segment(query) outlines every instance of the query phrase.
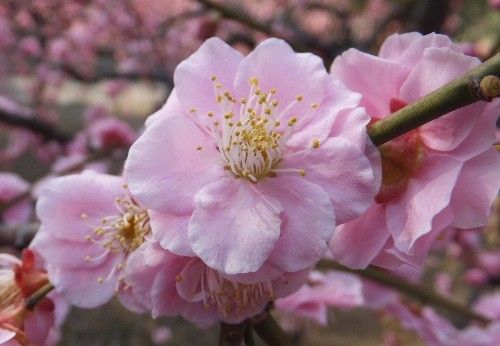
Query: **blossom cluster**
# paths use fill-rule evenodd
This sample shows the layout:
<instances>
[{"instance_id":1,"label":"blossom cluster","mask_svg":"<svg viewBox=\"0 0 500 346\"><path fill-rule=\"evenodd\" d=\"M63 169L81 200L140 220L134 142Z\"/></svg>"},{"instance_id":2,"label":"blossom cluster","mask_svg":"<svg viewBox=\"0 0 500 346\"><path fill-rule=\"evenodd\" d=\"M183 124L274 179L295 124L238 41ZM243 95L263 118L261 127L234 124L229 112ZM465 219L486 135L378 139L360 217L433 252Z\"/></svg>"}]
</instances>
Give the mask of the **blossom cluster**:
<instances>
[{"instance_id":1,"label":"blossom cluster","mask_svg":"<svg viewBox=\"0 0 500 346\"><path fill-rule=\"evenodd\" d=\"M65 302L83 308L96 308L116 296L125 307L135 312L148 312L154 317L179 315L203 328L219 321L235 324L263 312L272 302L284 313L295 313L326 324L328 305L346 309L362 305L391 313L424 337L431 345L464 344L478 337L495 343L499 336L497 323L483 329L473 325L460 332L429 308L411 312L394 292L374 287L355 276L336 272L321 273L313 270L318 261L327 257L355 270L373 264L413 280L423 274L421 270L430 250L442 241L447 247L486 225L500 183L500 157L495 148L495 122L500 110L500 100L480 102L459 109L376 148L365 129L480 64L479 59L467 55L445 35L394 34L383 43L378 57L352 49L337 57L328 73L321 58L310 53L296 53L285 41L273 38L265 40L246 56L218 38L210 38L175 68L173 90L162 108L149 117L139 138L125 125L90 113L88 131L69 146L68 157L58 163L61 172L91 148L130 147L121 176L103 173L99 167L41 182L37 188L36 214L41 225L22 261L6 256L0 264L0 342L54 344L55 330L64 314ZM56 290L26 315L26 298L49 282ZM2 195L27 191L28 185L14 176L0 175ZM18 204L1 214L7 221L24 222L31 212L28 204ZM498 301L498 296L484 296L476 308L496 320L500 312L489 309L487 300ZM48 326L34 327L29 319L39 313L49 314Z\"/></svg>"}]
</instances>

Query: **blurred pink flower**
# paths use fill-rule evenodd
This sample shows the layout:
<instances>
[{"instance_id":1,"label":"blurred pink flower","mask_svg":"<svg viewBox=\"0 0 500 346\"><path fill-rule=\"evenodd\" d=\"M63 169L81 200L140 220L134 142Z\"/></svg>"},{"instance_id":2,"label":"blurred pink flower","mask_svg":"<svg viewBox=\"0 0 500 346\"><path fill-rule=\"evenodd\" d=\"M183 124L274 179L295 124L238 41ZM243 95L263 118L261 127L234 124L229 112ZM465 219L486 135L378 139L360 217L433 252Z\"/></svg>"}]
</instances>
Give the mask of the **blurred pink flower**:
<instances>
[{"instance_id":1,"label":"blurred pink flower","mask_svg":"<svg viewBox=\"0 0 500 346\"><path fill-rule=\"evenodd\" d=\"M0 173L0 205L28 191L30 188L30 184L15 174L11 173ZM18 203L17 203L0 214L0 222L8 224L19 224L27 222L29 220L32 210L31 201L28 194L28 196Z\"/></svg>"},{"instance_id":2,"label":"blurred pink flower","mask_svg":"<svg viewBox=\"0 0 500 346\"><path fill-rule=\"evenodd\" d=\"M364 301L362 282L357 276L345 273L331 271L327 273L313 272L310 273L307 283L296 292L286 297L275 300L275 305L277 309L293 316L299 316L311 319L323 325L327 325L327 309L331 307L345 309L351 308L362 305Z\"/></svg>"},{"instance_id":3,"label":"blurred pink flower","mask_svg":"<svg viewBox=\"0 0 500 346\"><path fill-rule=\"evenodd\" d=\"M125 166L125 172L131 192L145 208L154 210L150 215L154 235L165 249L180 255L200 257L207 265L218 271L231 274L256 272L267 264L288 272L304 269L315 263L324 253L334 231L335 221L342 223L352 219L364 212L378 190L377 153L366 134L365 127L369 119L361 108L357 108L359 96L349 91L337 80L327 73L320 58L308 53L297 54L282 40L268 39L245 57L216 37L206 41L198 51L178 66L174 76L175 88L165 106L148 120L146 130L131 148Z\"/></svg>"},{"instance_id":4,"label":"blurred pink flower","mask_svg":"<svg viewBox=\"0 0 500 346\"><path fill-rule=\"evenodd\" d=\"M220 320L229 323L238 323L263 311L268 303L276 298L290 294L301 286L307 278L307 270L300 271L295 273L285 273L269 268L265 274L249 274L229 275L218 272L204 264L202 260L196 257L178 256L164 249L156 242L147 241L132 254L127 265L125 280L128 292L144 305L149 307L154 318L161 316L174 316L179 314L188 320L202 327L206 327Z\"/></svg>"},{"instance_id":5,"label":"blurred pink flower","mask_svg":"<svg viewBox=\"0 0 500 346\"><path fill-rule=\"evenodd\" d=\"M136 132L125 122L112 117L107 117L107 118L95 121L89 126L88 133L89 144L92 149L100 150L104 151L119 148L128 148L133 143L137 136Z\"/></svg>"},{"instance_id":6,"label":"blurred pink flower","mask_svg":"<svg viewBox=\"0 0 500 346\"><path fill-rule=\"evenodd\" d=\"M35 253L30 250L24 250L22 260L7 254L0 254L0 344L9 346L32 345L48 346L57 344L59 337L59 328L64 320L67 312L67 304L55 294L51 293L40 301L31 312L25 305L26 299L43 286L48 283L46 273L40 266Z\"/></svg>"},{"instance_id":7,"label":"blurred pink flower","mask_svg":"<svg viewBox=\"0 0 500 346\"><path fill-rule=\"evenodd\" d=\"M392 261L412 262L414 256L413 265L420 265L431 245L447 226L451 226L463 229L485 226L492 202L498 192L500 177L500 155L491 147L495 140L495 123L500 107L500 100L488 103L479 102L450 113L421 127L380 146L382 161L382 187L377 196L376 201L361 218L339 227L331 243L334 257L342 263L351 267L361 268L367 266L382 251L383 261L378 265L386 265L392 256ZM341 79L349 88L362 94L361 104L375 122L436 89L447 82L480 64L480 60L462 54L459 48L443 35L431 34L423 36L417 32L400 35L391 35L382 46L378 57L351 49L337 58L332 66L332 74ZM345 247L335 246L349 241L354 246L364 246L366 251L359 257Z\"/></svg>"},{"instance_id":8,"label":"blurred pink flower","mask_svg":"<svg viewBox=\"0 0 500 346\"><path fill-rule=\"evenodd\" d=\"M500 278L500 250L492 250L486 251L480 253L478 258L480 267L492 278Z\"/></svg>"},{"instance_id":9,"label":"blurred pink flower","mask_svg":"<svg viewBox=\"0 0 500 346\"><path fill-rule=\"evenodd\" d=\"M88 171L79 174L55 178L44 184L41 189L37 205L37 214L42 224L31 245L45 260L50 281L68 302L79 307L94 307L105 303L117 292L125 305L133 310L141 311L141 307L134 302L122 289L123 270L130 254L141 245L150 232L148 214L128 196L123 184L122 178Z\"/></svg>"}]
</instances>

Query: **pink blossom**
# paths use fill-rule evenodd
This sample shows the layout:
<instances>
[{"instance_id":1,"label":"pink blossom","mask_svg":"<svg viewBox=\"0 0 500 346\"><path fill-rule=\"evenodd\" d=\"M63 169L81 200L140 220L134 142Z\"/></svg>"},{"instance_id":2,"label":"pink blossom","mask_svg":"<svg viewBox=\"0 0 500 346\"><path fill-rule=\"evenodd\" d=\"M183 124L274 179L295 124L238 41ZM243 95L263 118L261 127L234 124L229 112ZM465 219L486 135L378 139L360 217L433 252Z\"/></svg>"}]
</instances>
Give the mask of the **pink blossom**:
<instances>
[{"instance_id":1,"label":"pink blossom","mask_svg":"<svg viewBox=\"0 0 500 346\"><path fill-rule=\"evenodd\" d=\"M11 173L0 173L0 205L26 192L30 189L30 184L15 174ZM18 224L27 222L29 220L32 210L31 202L28 195L25 199L17 203L0 214L0 221L8 224Z\"/></svg>"},{"instance_id":2,"label":"pink blossom","mask_svg":"<svg viewBox=\"0 0 500 346\"><path fill-rule=\"evenodd\" d=\"M412 262L416 265L420 265L431 245L447 226L452 226L464 229L485 226L492 202L498 190L500 178L500 158L496 150L491 147L495 140L495 122L500 106L500 102L494 101L490 103L479 102L450 113L381 146L382 164L382 187L377 196L376 201L362 217L340 227L331 242L333 254L340 262L351 267L362 268L374 260L381 251L383 259L378 265L385 265L391 256L395 261ZM382 46L378 57L350 49L336 59L332 67L332 73L343 81L349 88L362 94L361 104L375 122L409 103L413 102L447 82L481 63L478 59L464 55L446 36L434 34L423 36L417 33L391 35ZM337 244L347 243L364 248L360 256Z\"/></svg>"},{"instance_id":3,"label":"pink blossom","mask_svg":"<svg viewBox=\"0 0 500 346\"><path fill-rule=\"evenodd\" d=\"M304 282L307 276L307 270L291 273L285 273L268 267L266 273L229 275L218 272L206 265L200 258L176 255L164 249L156 242L146 241L131 255L126 268L125 280L127 291L145 306L151 308L152 317L181 315L186 319L202 327L206 327L220 320L230 323L238 323L263 311L268 303L278 297L285 296L298 289Z\"/></svg>"},{"instance_id":4,"label":"pink blossom","mask_svg":"<svg viewBox=\"0 0 500 346\"><path fill-rule=\"evenodd\" d=\"M36 257L35 253L30 250L24 250L22 260L7 254L0 254L0 344L9 346L32 345L55 345L59 338L58 330L65 318L67 311L67 305L57 294L51 293L40 301L31 312L25 308L25 303L27 298L47 283L47 276Z\"/></svg>"},{"instance_id":5,"label":"pink blossom","mask_svg":"<svg viewBox=\"0 0 500 346\"><path fill-rule=\"evenodd\" d=\"M93 307L106 303L118 290L119 296L127 307L138 311L142 309L122 288L123 270L126 265L128 256L143 242L150 232L149 221L146 211L139 206L128 195L124 187L122 178L88 171L78 174L55 178L43 185L37 204L37 214L42 224L31 245L45 260L50 281L68 302L79 307Z\"/></svg>"},{"instance_id":6,"label":"pink blossom","mask_svg":"<svg viewBox=\"0 0 500 346\"><path fill-rule=\"evenodd\" d=\"M493 250L489 251L485 251L479 254L479 265L490 277L495 278L500 278L500 250Z\"/></svg>"},{"instance_id":7,"label":"pink blossom","mask_svg":"<svg viewBox=\"0 0 500 346\"><path fill-rule=\"evenodd\" d=\"M131 192L143 206L152 210L150 216L154 237L168 250L179 255L200 257L207 265L220 272L231 274L256 272L268 264L290 273L313 265L324 253L334 231L335 219L339 224L350 220L364 212L378 189L377 158L377 153L366 134L365 127L369 119L361 108L357 108L359 96L347 90L341 83L326 72L321 59L311 54L296 54L283 40L267 39L245 57L216 37L206 41L198 51L178 66L174 74L175 88L165 106L148 121L146 130L131 148L125 166L125 172Z\"/></svg>"},{"instance_id":8,"label":"pink blossom","mask_svg":"<svg viewBox=\"0 0 500 346\"><path fill-rule=\"evenodd\" d=\"M104 151L119 148L128 148L133 143L137 136L134 130L126 123L118 119L112 117L108 117L94 122L88 129L89 145L90 143L91 148Z\"/></svg>"},{"instance_id":9,"label":"pink blossom","mask_svg":"<svg viewBox=\"0 0 500 346\"><path fill-rule=\"evenodd\" d=\"M357 277L350 274L332 271L325 274L318 272L310 272L307 283L296 292L286 297L282 298L276 300L275 305L278 310L294 315L309 318L323 325L327 325L327 311L328 307L333 307L345 309L351 308L362 305L364 300L361 280Z\"/></svg>"}]
</instances>

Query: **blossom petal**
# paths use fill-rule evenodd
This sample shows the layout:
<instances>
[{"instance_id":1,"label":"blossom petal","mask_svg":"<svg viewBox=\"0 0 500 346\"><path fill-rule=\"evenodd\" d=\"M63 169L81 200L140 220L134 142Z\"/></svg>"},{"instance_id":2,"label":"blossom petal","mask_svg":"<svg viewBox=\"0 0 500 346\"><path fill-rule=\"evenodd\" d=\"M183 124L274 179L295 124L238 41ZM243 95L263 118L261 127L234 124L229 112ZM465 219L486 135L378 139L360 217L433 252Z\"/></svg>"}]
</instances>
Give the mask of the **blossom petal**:
<instances>
[{"instance_id":1,"label":"blossom petal","mask_svg":"<svg viewBox=\"0 0 500 346\"><path fill-rule=\"evenodd\" d=\"M311 53L295 53L291 47L283 40L272 38L261 42L250 54L245 57L239 66L235 81L235 90L238 97L247 97L250 91L249 80L253 77L258 78L258 87L266 93L274 88L278 89L274 97L280 102L275 112L279 115L290 103L295 102L292 108L276 119L285 123L290 118L297 115L300 120L313 112L311 103L321 103L325 95L325 89L330 78L321 59ZM302 102L295 101L298 94L304 98ZM295 127L301 127L301 120Z\"/></svg>"},{"instance_id":2,"label":"blossom petal","mask_svg":"<svg viewBox=\"0 0 500 346\"><path fill-rule=\"evenodd\" d=\"M277 177L268 179L263 182L267 194L280 202L284 210L281 216L282 220L282 230L279 238L269 258L269 262L288 272L295 272L311 266L323 256L327 249L327 245L333 234L335 227L335 217L333 205L327 193L319 186L297 176L279 175Z\"/></svg>"},{"instance_id":3,"label":"blossom petal","mask_svg":"<svg viewBox=\"0 0 500 346\"><path fill-rule=\"evenodd\" d=\"M362 216L338 227L330 243L330 249L335 260L348 267L354 269L361 269L367 267L380 252L383 248L390 235L387 229L384 210L382 206L378 204L373 204Z\"/></svg>"},{"instance_id":4,"label":"blossom petal","mask_svg":"<svg viewBox=\"0 0 500 346\"><path fill-rule=\"evenodd\" d=\"M151 210L148 212L150 219L150 224L154 238L159 242L162 247L178 255L185 256L195 256L195 255L190 246L188 238L188 225L191 214L169 214L161 213Z\"/></svg>"},{"instance_id":5,"label":"blossom petal","mask_svg":"<svg viewBox=\"0 0 500 346\"><path fill-rule=\"evenodd\" d=\"M232 87L237 69L243 57L238 51L234 49L218 38L214 37L209 39L203 43L197 51L177 66L174 75L174 82L177 96L179 101L184 107L186 112L192 107L196 107L199 116L205 117L208 112L218 110L219 106L216 102L216 97L214 91L214 83L211 79L214 74L217 78L217 82L228 88Z\"/></svg>"},{"instance_id":6,"label":"blossom petal","mask_svg":"<svg viewBox=\"0 0 500 346\"><path fill-rule=\"evenodd\" d=\"M349 49L340 56L335 59L331 69L332 74L342 80L348 88L363 95L360 105L365 108L369 115L373 118L382 118L390 113L390 99L398 97L400 88L409 73L408 67L389 60L361 52L355 49Z\"/></svg>"},{"instance_id":7,"label":"blossom petal","mask_svg":"<svg viewBox=\"0 0 500 346\"><path fill-rule=\"evenodd\" d=\"M167 118L169 116L177 114L181 114L186 110L182 106L179 100L177 94L175 87L170 93L167 100L163 106L158 110L147 118L145 122L145 126L147 127L154 122L160 120Z\"/></svg>"},{"instance_id":8,"label":"blossom petal","mask_svg":"<svg viewBox=\"0 0 500 346\"><path fill-rule=\"evenodd\" d=\"M204 187L195 197L196 208L190 221L188 235L193 251L209 266L219 271L229 274L237 274L257 271L267 258L279 236L281 221L279 217L282 207L278 201L271 197L265 196L257 190L258 186L242 179L225 178Z\"/></svg>"},{"instance_id":9,"label":"blossom petal","mask_svg":"<svg viewBox=\"0 0 500 346\"><path fill-rule=\"evenodd\" d=\"M306 173L304 179L321 186L328 194L333 204L338 224L344 223L358 216L368 209L378 191L380 182L374 180L375 176L369 160L356 146L341 138L330 138L317 149L309 148L300 153L292 154L288 157L284 157L281 167L285 168L304 169Z\"/></svg>"},{"instance_id":10,"label":"blossom petal","mask_svg":"<svg viewBox=\"0 0 500 346\"><path fill-rule=\"evenodd\" d=\"M132 146L125 164L125 173L130 191L145 208L167 213L184 213L193 210L193 196L205 185L217 179L222 173L222 165L216 165L221 156L216 149L213 141L194 124L182 115L173 115L164 120L152 123ZM196 150L199 145L203 150Z\"/></svg>"},{"instance_id":11,"label":"blossom petal","mask_svg":"<svg viewBox=\"0 0 500 346\"><path fill-rule=\"evenodd\" d=\"M38 217L44 225L46 230L56 237L74 241L85 241L86 236L92 232L92 225L100 225L103 217L117 214L115 203L116 198L125 195L122 178L90 171L79 174L55 178L44 185L39 197L36 208ZM82 220L82 214L87 214L87 218Z\"/></svg>"},{"instance_id":12,"label":"blossom petal","mask_svg":"<svg viewBox=\"0 0 500 346\"><path fill-rule=\"evenodd\" d=\"M401 88L400 97L404 100L409 103L413 102L438 88L476 66L481 62L476 58L457 53L448 48L429 48L425 50L423 57L414 68ZM468 136L477 120L478 116L470 116L481 114L484 105L479 102L449 113L422 126L419 132L425 144L434 150L447 151L454 149ZM435 66L439 66L438 70Z\"/></svg>"},{"instance_id":13,"label":"blossom petal","mask_svg":"<svg viewBox=\"0 0 500 346\"><path fill-rule=\"evenodd\" d=\"M386 212L388 230L393 236L396 248L401 251L408 252L411 247L416 240L423 235L431 231L433 218L450 203L452 191L455 185L462 166L461 163L451 156L439 154L429 154L422 164L425 169L421 169L410 181L406 191L403 196L387 203Z\"/></svg>"},{"instance_id":14,"label":"blossom petal","mask_svg":"<svg viewBox=\"0 0 500 346\"><path fill-rule=\"evenodd\" d=\"M500 155L495 148L490 148L489 150L465 162L454 190L451 203L455 214L454 226L465 229L485 226L491 211L491 206L498 192L500 185Z\"/></svg>"}]
</instances>

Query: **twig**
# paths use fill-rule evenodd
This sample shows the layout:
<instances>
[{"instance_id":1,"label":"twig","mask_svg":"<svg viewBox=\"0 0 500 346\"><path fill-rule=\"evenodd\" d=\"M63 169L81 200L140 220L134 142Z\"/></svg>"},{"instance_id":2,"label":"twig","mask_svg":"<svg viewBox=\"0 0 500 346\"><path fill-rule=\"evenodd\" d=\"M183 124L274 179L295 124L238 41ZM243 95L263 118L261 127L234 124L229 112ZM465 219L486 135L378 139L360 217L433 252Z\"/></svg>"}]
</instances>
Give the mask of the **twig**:
<instances>
[{"instance_id":1,"label":"twig","mask_svg":"<svg viewBox=\"0 0 500 346\"><path fill-rule=\"evenodd\" d=\"M50 283L48 283L42 287L30 296L26 301L26 308L29 310L33 310L38 302L39 302L50 292L54 289L54 286Z\"/></svg>"},{"instance_id":2,"label":"twig","mask_svg":"<svg viewBox=\"0 0 500 346\"><path fill-rule=\"evenodd\" d=\"M54 140L60 143L66 143L70 141L72 137L69 135L57 129L53 126L37 118L33 117L27 117L22 114L12 113L0 108L0 122L4 123L11 126L19 127L28 129L37 134L49 140Z\"/></svg>"},{"instance_id":3,"label":"twig","mask_svg":"<svg viewBox=\"0 0 500 346\"><path fill-rule=\"evenodd\" d=\"M241 346L244 339L245 333L246 328L247 330L247 322L245 321L238 324L228 324L223 322L222 321L220 325L219 346Z\"/></svg>"},{"instance_id":4,"label":"twig","mask_svg":"<svg viewBox=\"0 0 500 346\"><path fill-rule=\"evenodd\" d=\"M428 288L413 284L407 281L402 277L396 275L380 269L370 266L362 270L357 270L351 269L330 260L321 260L317 265L317 269L330 270L335 270L355 274L380 284L393 288L409 297L415 298L422 303L438 307L460 316L467 320L476 320L484 324L491 322L490 319L471 310L467 307L448 298L443 296Z\"/></svg>"},{"instance_id":5,"label":"twig","mask_svg":"<svg viewBox=\"0 0 500 346\"><path fill-rule=\"evenodd\" d=\"M486 76L491 75L499 77L500 73L500 53L497 54L479 66L425 96L419 100L393 113L388 117L377 122L368 128L368 133L372 140L376 145L380 145L435 119L450 112L481 100L490 100L483 92L480 87L481 80Z\"/></svg>"},{"instance_id":6,"label":"twig","mask_svg":"<svg viewBox=\"0 0 500 346\"><path fill-rule=\"evenodd\" d=\"M267 310L256 316L251 320L252 325L257 334L267 345L274 346L292 346L293 343L289 335L284 332L274 319L270 313L269 308Z\"/></svg>"}]
</instances>

